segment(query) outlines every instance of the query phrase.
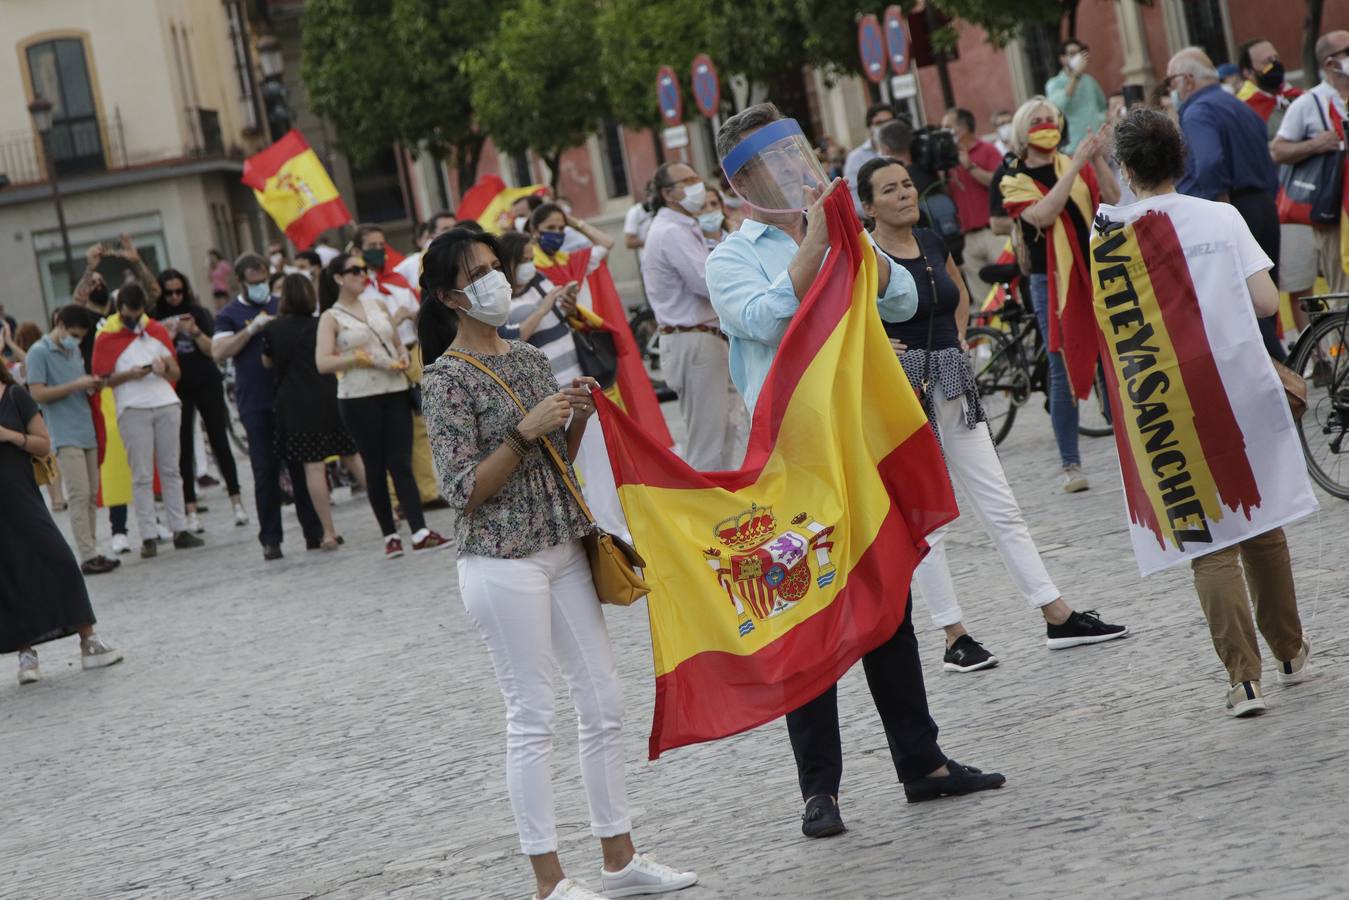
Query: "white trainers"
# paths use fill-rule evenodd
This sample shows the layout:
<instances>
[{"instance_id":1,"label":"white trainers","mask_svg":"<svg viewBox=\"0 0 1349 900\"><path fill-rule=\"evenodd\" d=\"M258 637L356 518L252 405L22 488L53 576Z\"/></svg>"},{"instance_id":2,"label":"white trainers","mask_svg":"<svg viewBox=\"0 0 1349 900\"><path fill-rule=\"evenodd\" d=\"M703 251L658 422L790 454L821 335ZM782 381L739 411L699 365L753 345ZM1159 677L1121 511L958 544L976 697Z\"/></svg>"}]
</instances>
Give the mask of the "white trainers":
<instances>
[{"instance_id":1,"label":"white trainers","mask_svg":"<svg viewBox=\"0 0 1349 900\"><path fill-rule=\"evenodd\" d=\"M693 885L699 880L694 872L680 872L637 853L623 870L613 873L602 870L600 890L605 898L615 898L672 892L684 889Z\"/></svg>"},{"instance_id":2,"label":"white trainers","mask_svg":"<svg viewBox=\"0 0 1349 900\"><path fill-rule=\"evenodd\" d=\"M122 661L123 655L121 651L117 650L104 642L97 634L91 634L89 637L81 640L81 667L86 670L109 666Z\"/></svg>"},{"instance_id":3,"label":"white trainers","mask_svg":"<svg viewBox=\"0 0 1349 900\"><path fill-rule=\"evenodd\" d=\"M1089 482L1082 470L1080 465L1070 465L1063 468L1063 483L1062 488L1064 492L1071 493L1083 492L1089 489Z\"/></svg>"},{"instance_id":4,"label":"white trainers","mask_svg":"<svg viewBox=\"0 0 1349 900\"><path fill-rule=\"evenodd\" d=\"M174 537L173 533L160 522L156 522L156 534L157 540L161 542L166 541L171 541Z\"/></svg>"},{"instance_id":5,"label":"white trainers","mask_svg":"<svg viewBox=\"0 0 1349 900\"><path fill-rule=\"evenodd\" d=\"M202 534L205 530L200 520L198 513L192 511L187 518L187 530L194 534Z\"/></svg>"},{"instance_id":6,"label":"white trainers","mask_svg":"<svg viewBox=\"0 0 1349 900\"><path fill-rule=\"evenodd\" d=\"M1300 683L1306 680L1310 673L1309 667L1310 643L1304 634L1301 648L1298 654L1294 659L1287 661L1278 661L1278 680L1280 684L1289 685Z\"/></svg>"},{"instance_id":7,"label":"white trainers","mask_svg":"<svg viewBox=\"0 0 1349 900\"><path fill-rule=\"evenodd\" d=\"M116 555L128 554L131 548L127 534L117 533L112 535L111 544L112 551Z\"/></svg>"},{"instance_id":8,"label":"white trainers","mask_svg":"<svg viewBox=\"0 0 1349 900\"><path fill-rule=\"evenodd\" d=\"M27 650L19 652L18 684L25 685L39 681L41 677L36 650Z\"/></svg>"},{"instance_id":9,"label":"white trainers","mask_svg":"<svg viewBox=\"0 0 1349 900\"><path fill-rule=\"evenodd\" d=\"M242 527L248 525L249 518L242 504L236 502L233 506L234 523L236 527Z\"/></svg>"},{"instance_id":10,"label":"white trainers","mask_svg":"<svg viewBox=\"0 0 1349 900\"><path fill-rule=\"evenodd\" d=\"M563 879L548 896L540 900L604 900L604 896L596 893L571 879ZM541 899L535 894L535 900Z\"/></svg>"},{"instance_id":11,"label":"white trainers","mask_svg":"<svg viewBox=\"0 0 1349 900\"><path fill-rule=\"evenodd\" d=\"M1233 717L1241 718L1261 715L1266 711L1267 706L1263 698L1259 682L1245 681L1230 687L1226 705L1228 713Z\"/></svg>"}]
</instances>

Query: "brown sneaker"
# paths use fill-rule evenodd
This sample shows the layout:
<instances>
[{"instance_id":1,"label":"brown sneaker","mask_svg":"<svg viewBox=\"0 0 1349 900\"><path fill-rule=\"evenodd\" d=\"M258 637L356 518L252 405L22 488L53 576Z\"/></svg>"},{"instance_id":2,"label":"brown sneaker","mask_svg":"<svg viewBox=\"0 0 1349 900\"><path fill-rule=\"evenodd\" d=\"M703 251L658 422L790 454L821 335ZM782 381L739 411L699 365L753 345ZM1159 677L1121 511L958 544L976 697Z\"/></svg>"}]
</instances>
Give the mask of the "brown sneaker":
<instances>
[{"instance_id":1,"label":"brown sneaker","mask_svg":"<svg viewBox=\"0 0 1349 900\"><path fill-rule=\"evenodd\" d=\"M80 564L82 574L89 576L108 573L119 567L120 563L102 556L96 556Z\"/></svg>"}]
</instances>

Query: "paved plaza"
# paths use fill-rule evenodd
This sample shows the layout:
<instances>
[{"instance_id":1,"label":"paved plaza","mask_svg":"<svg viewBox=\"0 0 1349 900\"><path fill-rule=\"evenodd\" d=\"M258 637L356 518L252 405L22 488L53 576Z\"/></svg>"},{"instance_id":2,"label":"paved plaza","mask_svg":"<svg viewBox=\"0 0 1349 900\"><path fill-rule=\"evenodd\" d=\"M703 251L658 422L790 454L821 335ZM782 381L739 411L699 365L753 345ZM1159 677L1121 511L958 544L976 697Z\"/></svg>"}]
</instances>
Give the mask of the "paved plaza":
<instances>
[{"instance_id":1,"label":"paved plaza","mask_svg":"<svg viewBox=\"0 0 1349 900\"><path fill-rule=\"evenodd\" d=\"M1349 894L1349 680L1346 676L1349 504L1321 495L1322 512L1289 528L1304 621L1314 644L1315 679L1281 689L1266 659L1267 716L1236 722L1222 712L1225 676L1213 652L1187 567L1141 581L1129 549L1112 441L1083 439L1092 491L1060 494L1048 418L1036 404L1020 416L1001 454L1048 567L1069 603L1131 626L1133 637L1099 647L1048 653L1038 614L1027 610L977 524L967 516L952 526L950 557L970 628L1003 662L990 672L954 676L941 670L942 638L919 602L915 619L944 750L962 762L1006 773L1007 787L988 795L907 806L859 667L840 683L846 766L841 805L850 832L825 842L804 840L792 757L783 723L645 761L654 687L645 608L606 610L626 689L628 770L638 848L702 876L686 898L1329 897ZM504 711L484 649L458 598L452 550L385 562L364 497L340 501L335 512L347 545L335 554L307 553L289 509L285 561L263 564L253 528L233 529L220 488L205 491L207 548L125 559L121 571L89 580L101 632L128 655L110 670L81 673L75 639L40 647L44 681L21 689L14 680L15 656L0 657L0 777L7 815L0 833L0 897L49 900L104 897L323 898L527 898L533 888L504 793ZM574 717L560 691L555 766L563 861L571 873L597 883L598 849L588 832L575 755ZM451 514L441 512L430 523L450 534Z\"/></svg>"}]
</instances>

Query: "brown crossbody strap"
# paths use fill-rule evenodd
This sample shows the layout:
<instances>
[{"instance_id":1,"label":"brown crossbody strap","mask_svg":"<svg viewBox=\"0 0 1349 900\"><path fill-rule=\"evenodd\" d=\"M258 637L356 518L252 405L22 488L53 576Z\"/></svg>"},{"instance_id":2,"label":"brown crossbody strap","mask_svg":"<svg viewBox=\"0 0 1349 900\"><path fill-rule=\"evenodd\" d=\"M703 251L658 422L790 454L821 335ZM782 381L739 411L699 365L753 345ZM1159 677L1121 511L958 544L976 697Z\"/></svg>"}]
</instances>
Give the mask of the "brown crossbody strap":
<instances>
[{"instance_id":1,"label":"brown crossbody strap","mask_svg":"<svg viewBox=\"0 0 1349 900\"><path fill-rule=\"evenodd\" d=\"M595 525L595 519L583 497L579 489L574 483L570 475L568 466L551 442L544 436L536 441L544 447L567 488L591 525ZM497 373L473 356L450 349L444 355L463 360L488 375L510 398L523 413L527 414L528 411L516 393Z\"/></svg>"}]
</instances>

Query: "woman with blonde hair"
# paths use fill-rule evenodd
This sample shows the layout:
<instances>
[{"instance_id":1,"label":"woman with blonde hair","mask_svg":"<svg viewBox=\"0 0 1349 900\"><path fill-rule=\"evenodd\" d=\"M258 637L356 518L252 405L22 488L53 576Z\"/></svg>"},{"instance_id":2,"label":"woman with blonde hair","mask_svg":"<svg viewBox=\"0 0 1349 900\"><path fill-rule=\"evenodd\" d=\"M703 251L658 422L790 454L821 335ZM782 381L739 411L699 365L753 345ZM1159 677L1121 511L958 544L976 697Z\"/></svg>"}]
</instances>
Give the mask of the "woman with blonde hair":
<instances>
[{"instance_id":1,"label":"woman with blonde hair","mask_svg":"<svg viewBox=\"0 0 1349 900\"><path fill-rule=\"evenodd\" d=\"M1081 136L1071 157L1057 150L1065 138L1063 113L1043 96L1032 97L1018 109L1012 120L1011 156L994 176L993 214L1013 221L1013 239L1023 271L1028 272L1031 297L1048 354L1050 416L1063 470L1063 490L1073 493L1089 489L1078 449L1078 414L1075 397L1086 397L1093 381L1097 355L1092 316L1088 248L1091 222L1101 201L1113 204L1119 200L1119 186L1108 165L1107 141L1097 131Z\"/></svg>"}]
</instances>

